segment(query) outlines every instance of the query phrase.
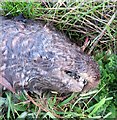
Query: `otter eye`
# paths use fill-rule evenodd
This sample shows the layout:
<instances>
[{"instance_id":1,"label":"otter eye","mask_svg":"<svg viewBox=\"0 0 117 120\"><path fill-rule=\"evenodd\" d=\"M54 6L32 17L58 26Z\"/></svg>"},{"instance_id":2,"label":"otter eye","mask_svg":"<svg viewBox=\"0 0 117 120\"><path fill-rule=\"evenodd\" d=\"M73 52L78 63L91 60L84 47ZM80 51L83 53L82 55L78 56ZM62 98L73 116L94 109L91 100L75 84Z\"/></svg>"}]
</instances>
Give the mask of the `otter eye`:
<instances>
[{"instance_id":1,"label":"otter eye","mask_svg":"<svg viewBox=\"0 0 117 120\"><path fill-rule=\"evenodd\" d=\"M75 79L79 79L81 77L75 73L77 72L71 71L67 71L66 69L65 73L71 77Z\"/></svg>"}]
</instances>

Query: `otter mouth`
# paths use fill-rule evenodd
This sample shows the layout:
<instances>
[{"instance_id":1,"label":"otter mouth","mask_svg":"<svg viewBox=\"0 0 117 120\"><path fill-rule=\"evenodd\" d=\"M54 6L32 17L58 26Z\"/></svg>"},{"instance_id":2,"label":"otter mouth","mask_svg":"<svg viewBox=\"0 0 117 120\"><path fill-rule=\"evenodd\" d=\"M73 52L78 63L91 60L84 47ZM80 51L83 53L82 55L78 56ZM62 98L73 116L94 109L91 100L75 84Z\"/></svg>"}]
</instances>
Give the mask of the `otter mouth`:
<instances>
[{"instance_id":1,"label":"otter mouth","mask_svg":"<svg viewBox=\"0 0 117 120\"><path fill-rule=\"evenodd\" d=\"M65 70L65 73L69 76L76 80L78 82L82 82L85 87L88 83L88 81L81 76L76 73L78 72Z\"/></svg>"}]
</instances>

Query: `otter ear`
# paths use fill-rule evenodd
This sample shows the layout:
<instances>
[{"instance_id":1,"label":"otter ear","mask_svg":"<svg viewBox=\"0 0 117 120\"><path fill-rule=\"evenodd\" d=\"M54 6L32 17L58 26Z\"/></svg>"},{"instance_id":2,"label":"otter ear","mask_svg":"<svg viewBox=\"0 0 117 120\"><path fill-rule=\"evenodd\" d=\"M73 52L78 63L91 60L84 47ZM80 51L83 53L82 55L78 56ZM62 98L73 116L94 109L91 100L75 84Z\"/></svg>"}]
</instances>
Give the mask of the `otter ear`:
<instances>
[{"instance_id":1,"label":"otter ear","mask_svg":"<svg viewBox=\"0 0 117 120\"><path fill-rule=\"evenodd\" d=\"M9 82L4 78L0 75L0 84L11 91L11 92L16 93L15 91Z\"/></svg>"}]
</instances>

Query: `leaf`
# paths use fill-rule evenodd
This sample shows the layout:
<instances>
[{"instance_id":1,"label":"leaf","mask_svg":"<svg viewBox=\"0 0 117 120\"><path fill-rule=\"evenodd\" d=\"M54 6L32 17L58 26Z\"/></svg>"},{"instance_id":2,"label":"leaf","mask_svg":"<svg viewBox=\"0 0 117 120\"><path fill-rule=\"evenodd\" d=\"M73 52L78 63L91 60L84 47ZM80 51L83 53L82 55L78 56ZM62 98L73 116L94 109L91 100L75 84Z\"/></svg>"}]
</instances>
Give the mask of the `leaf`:
<instances>
[{"instance_id":1,"label":"leaf","mask_svg":"<svg viewBox=\"0 0 117 120\"><path fill-rule=\"evenodd\" d=\"M21 113L18 117L17 120L22 118L26 118L26 117L28 113L26 112Z\"/></svg>"},{"instance_id":2,"label":"leaf","mask_svg":"<svg viewBox=\"0 0 117 120\"><path fill-rule=\"evenodd\" d=\"M26 106L20 105L14 105L14 109L18 111L26 111Z\"/></svg>"},{"instance_id":3,"label":"leaf","mask_svg":"<svg viewBox=\"0 0 117 120\"><path fill-rule=\"evenodd\" d=\"M43 118L47 118L45 117L48 116L53 119L53 118L56 119L56 118L51 112L47 112L44 116Z\"/></svg>"},{"instance_id":4,"label":"leaf","mask_svg":"<svg viewBox=\"0 0 117 120\"><path fill-rule=\"evenodd\" d=\"M113 104L109 107L109 111L111 111L111 115L109 113L105 116L106 119L108 117L108 118L116 118L117 117L117 111L116 108L114 104ZM109 114L109 115L108 114ZM108 115L108 116L107 116Z\"/></svg>"},{"instance_id":5,"label":"leaf","mask_svg":"<svg viewBox=\"0 0 117 120\"><path fill-rule=\"evenodd\" d=\"M48 100L48 104L51 109L52 109L56 102L56 96L55 94L54 99L50 98Z\"/></svg>"},{"instance_id":6,"label":"leaf","mask_svg":"<svg viewBox=\"0 0 117 120\"><path fill-rule=\"evenodd\" d=\"M96 113L99 108L102 107L103 103L104 104L106 100L104 97L100 102L94 105L95 106L91 113L88 115L91 116L95 113ZM93 106L92 105L92 107L93 107Z\"/></svg>"},{"instance_id":7,"label":"leaf","mask_svg":"<svg viewBox=\"0 0 117 120\"><path fill-rule=\"evenodd\" d=\"M73 93L72 95L59 104L59 106L62 106L70 102L70 101L77 95Z\"/></svg>"},{"instance_id":8,"label":"leaf","mask_svg":"<svg viewBox=\"0 0 117 120\"><path fill-rule=\"evenodd\" d=\"M7 99L6 101L6 98L4 98L0 97L0 108L5 102L6 104Z\"/></svg>"},{"instance_id":9,"label":"leaf","mask_svg":"<svg viewBox=\"0 0 117 120\"><path fill-rule=\"evenodd\" d=\"M107 118L113 113L111 112L110 112L103 117L103 118Z\"/></svg>"},{"instance_id":10,"label":"leaf","mask_svg":"<svg viewBox=\"0 0 117 120\"><path fill-rule=\"evenodd\" d=\"M7 98L8 102L8 107L7 118L10 118L11 114L12 111L12 113L14 118L15 118L14 111L14 104L12 102L11 97L11 93L9 94L6 93Z\"/></svg>"}]
</instances>

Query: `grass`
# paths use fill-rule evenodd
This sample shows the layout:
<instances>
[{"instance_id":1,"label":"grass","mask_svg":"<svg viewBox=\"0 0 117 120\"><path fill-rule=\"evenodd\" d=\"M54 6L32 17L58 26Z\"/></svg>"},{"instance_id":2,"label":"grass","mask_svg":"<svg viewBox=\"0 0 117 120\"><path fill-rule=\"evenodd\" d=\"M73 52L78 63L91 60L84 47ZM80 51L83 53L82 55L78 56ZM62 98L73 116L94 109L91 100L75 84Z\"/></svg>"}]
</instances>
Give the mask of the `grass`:
<instances>
[{"instance_id":1,"label":"grass","mask_svg":"<svg viewBox=\"0 0 117 120\"><path fill-rule=\"evenodd\" d=\"M101 81L99 85L97 90L93 91L89 91L88 93L82 94L75 93L67 95L62 96L58 94L43 93L42 97L36 95L32 96L24 91L22 93L15 95L10 92L3 92L0 98L0 115L1 119L8 118L12 119L25 118L30 119L28 118L53 119L61 119L74 118L78 119L85 118L116 118L117 116L117 74L117 14L117 2L112 2L108 0L101 2L92 2L92 0L87 1L89 2L78 1L80 2L70 2L66 3L62 2L57 2L53 4L51 3L23 2L5 2L1 3L1 7L5 11L1 13L9 17L13 16L17 16L18 14L22 13L28 18L38 19L43 20L47 22L52 22L56 28L64 32L70 39L76 43L81 46L84 44L85 39L88 39L88 43L85 47L85 52L94 56L100 67L101 77Z\"/></svg>"}]
</instances>

